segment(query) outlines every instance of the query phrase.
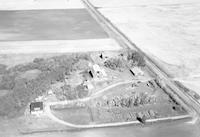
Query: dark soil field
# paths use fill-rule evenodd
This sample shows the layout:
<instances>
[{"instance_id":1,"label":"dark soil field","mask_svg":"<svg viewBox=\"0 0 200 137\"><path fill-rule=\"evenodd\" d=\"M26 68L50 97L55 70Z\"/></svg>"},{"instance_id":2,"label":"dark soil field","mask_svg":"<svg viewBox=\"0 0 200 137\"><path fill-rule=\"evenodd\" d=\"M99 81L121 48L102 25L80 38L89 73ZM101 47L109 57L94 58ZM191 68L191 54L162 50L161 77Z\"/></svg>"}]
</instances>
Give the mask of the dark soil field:
<instances>
[{"instance_id":1,"label":"dark soil field","mask_svg":"<svg viewBox=\"0 0 200 137\"><path fill-rule=\"evenodd\" d=\"M60 10L32 10L25 11L27 10L17 11L0 11L0 16L1 20L0 25L0 41L17 41L40 40L65 40L82 39L103 38L107 38L108 36L95 20L93 19L85 9L64 9Z\"/></svg>"}]
</instances>

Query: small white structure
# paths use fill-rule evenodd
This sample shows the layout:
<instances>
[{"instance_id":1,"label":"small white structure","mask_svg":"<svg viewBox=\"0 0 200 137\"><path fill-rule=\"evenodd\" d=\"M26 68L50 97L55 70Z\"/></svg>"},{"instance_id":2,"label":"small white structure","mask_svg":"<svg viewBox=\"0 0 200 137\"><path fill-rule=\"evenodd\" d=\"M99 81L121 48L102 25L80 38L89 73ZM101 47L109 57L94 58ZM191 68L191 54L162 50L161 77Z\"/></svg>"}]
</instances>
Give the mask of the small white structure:
<instances>
[{"instance_id":1,"label":"small white structure","mask_svg":"<svg viewBox=\"0 0 200 137\"><path fill-rule=\"evenodd\" d=\"M100 66L96 64L94 64L93 67L93 69L97 77L102 77L100 76L106 77L107 75L104 69L102 68L100 68Z\"/></svg>"},{"instance_id":2,"label":"small white structure","mask_svg":"<svg viewBox=\"0 0 200 137\"><path fill-rule=\"evenodd\" d=\"M48 89L48 95L52 95L53 93L54 92L50 89L49 91Z\"/></svg>"},{"instance_id":3,"label":"small white structure","mask_svg":"<svg viewBox=\"0 0 200 137\"><path fill-rule=\"evenodd\" d=\"M135 76L143 76L144 74L144 73L141 69L137 67L134 67L130 69L131 73Z\"/></svg>"},{"instance_id":4,"label":"small white structure","mask_svg":"<svg viewBox=\"0 0 200 137\"><path fill-rule=\"evenodd\" d=\"M34 100L39 101L43 100L43 96L39 96Z\"/></svg>"},{"instance_id":5,"label":"small white structure","mask_svg":"<svg viewBox=\"0 0 200 137\"><path fill-rule=\"evenodd\" d=\"M83 84L88 90L92 90L94 87L90 81L86 80L86 82L85 80Z\"/></svg>"},{"instance_id":6,"label":"small white structure","mask_svg":"<svg viewBox=\"0 0 200 137\"><path fill-rule=\"evenodd\" d=\"M90 67L92 67L93 66L91 62L89 62L88 65Z\"/></svg>"}]
</instances>

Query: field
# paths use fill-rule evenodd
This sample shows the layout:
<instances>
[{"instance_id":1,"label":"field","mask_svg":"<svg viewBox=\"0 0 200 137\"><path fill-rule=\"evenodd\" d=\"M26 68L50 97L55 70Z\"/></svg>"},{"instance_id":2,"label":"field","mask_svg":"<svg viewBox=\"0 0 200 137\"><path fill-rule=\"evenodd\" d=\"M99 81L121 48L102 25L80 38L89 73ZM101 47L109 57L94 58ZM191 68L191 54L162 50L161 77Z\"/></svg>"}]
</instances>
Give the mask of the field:
<instances>
[{"instance_id":1,"label":"field","mask_svg":"<svg viewBox=\"0 0 200 137\"><path fill-rule=\"evenodd\" d=\"M0 42L5 41L30 41L51 40L75 40L77 39L108 38L108 36L106 33L92 17L88 14L87 10L83 9L58 9L50 10L29 10L7 11L0 11L0 17L3 21L0 22L0 36L1 34ZM15 22L14 24L11 22Z\"/></svg>"},{"instance_id":2,"label":"field","mask_svg":"<svg viewBox=\"0 0 200 137\"><path fill-rule=\"evenodd\" d=\"M0 90L0 97L5 95L10 92L7 90Z\"/></svg>"}]
</instances>

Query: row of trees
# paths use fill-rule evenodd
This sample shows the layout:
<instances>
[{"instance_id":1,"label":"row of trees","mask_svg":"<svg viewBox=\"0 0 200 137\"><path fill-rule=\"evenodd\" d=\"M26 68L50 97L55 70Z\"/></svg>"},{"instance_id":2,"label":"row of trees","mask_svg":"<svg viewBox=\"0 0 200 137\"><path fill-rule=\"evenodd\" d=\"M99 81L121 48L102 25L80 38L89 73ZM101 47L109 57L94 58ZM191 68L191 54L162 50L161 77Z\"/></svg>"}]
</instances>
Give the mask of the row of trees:
<instances>
[{"instance_id":1,"label":"row of trees","mask_svg":"<svg viewBox=\"0 0 200 137\"><path fill-rule=\"evenodd\" d=\"M116 96L111 99L107 99L102 101L97 102L96 105L98 107L124 107L128 108L135 107L139 106L139 105L152 104L156 102L156 97L148 94L146 94L142 92L138 94L133 95L135 96L126 97L120 96Z\"/></svg>"},{"instance_id":2,"label":"row of trees","mask_svg":"<svg viewBox=\"0 0 200 137\"><path fill-rule=\"evenodd\" d=\"M0 64L0 75L5 73L6 71L7 66L3 64Z\"/></svg>"},{"instance_id":3,"label":"row of trees","mask_svg":"<svg viewBox=\"0 0 200 137\"><path fill-rule=\"evenodd\" d=\"M64 84L66 85L62 86L58 91L60 92L56 92L56 97L60 100L72 100L80 98L83 98L87 96L89 92L83 85L79 85L74 88L69 85Z\"/></svg>"},{"instance_id":4,"label":"row of trees","mask_svg":"<svg viewBox=\"0 0 200 137\"><path fill-rule=\"evenodd\" d=\"M158 110L149 109L149 110L147 109L139 111L133 110L131 110L125 111L119 108L117 109L109 109L111 108L104 109L98 108L96 112L98 114L96 114L98 119L103 122L111 122L128 121L133 121L137 120L142 123L145 124L146 120L149 119L160 117L160 114L156 111Z\"/></svg>"},{"instance_id":5,"label":"row of trees","mask_svg":"<svg viewBox=\"0 0 200 137\"><path fill-rule=\"evenodd\" d=\"M125 66L125 64L123 60L119 58L111 58L109 59L104 62L104 66L113 70L120 70L124 68Z\"/></svg>"},{"instance_id":6,"label":"row of trees","mask_svg":"<svg viewBox=\"0 0 200 137\"><path fill-rule=\"evenodd\" d=\"M132 67L136 66L143 67L145 66L145 61L143 56L137 52L135 51L129 50L131 51L126 51L120 54L120 56L115 58L111 58L107 59L104 63L104 67L105 66L113 70L120 70L127 66Z\"/></svg>"},{"instance_id":7,"label":"row of trees","mask_svg":"<svg viewBox=\"0 0 200 137\"><path fill-rule=\"evenodd\" d=\"M145 66L145 62L144 57L140 54L138 53L140 52L132 51L128 51L127 54L127 58L128 62L131 67L135 66L144 67Z\"/></svg>"}]
</instances>

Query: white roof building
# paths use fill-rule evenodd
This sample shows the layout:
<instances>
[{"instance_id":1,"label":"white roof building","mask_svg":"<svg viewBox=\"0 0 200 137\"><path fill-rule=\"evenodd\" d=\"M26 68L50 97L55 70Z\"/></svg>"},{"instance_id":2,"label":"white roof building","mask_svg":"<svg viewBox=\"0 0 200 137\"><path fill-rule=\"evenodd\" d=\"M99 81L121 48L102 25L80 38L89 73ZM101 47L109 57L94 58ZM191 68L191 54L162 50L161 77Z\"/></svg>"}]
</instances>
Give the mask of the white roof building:
<instances>
[{"instance_id":1,"label":"white roof building","mask_svg":"<svg viewBox=\"0 0 200 137\"><path fill-rule=\"evenodd\" d=\"M104 69L102 68L100 68L100 66L96 64L94 64L93 67L93 69L96 74L97 75L101 75L105 77L107 76L107 75Z\"/></svg>"},{"instance_id":2,"label":"white roof building","mask_svg":"<svg viewBox=\"0 0 200 137\"><path fill-rule=\"evenodd\" d=\"M92 90L94 87L90 81L84 81L83 85L87 87L88 90Z\"/></svg>"},{"instance_id":3,"label":"white roof building","mask_svg":"<svg viewBox=\"0 0 200 137\"><path fill-rule=\"evenodd\" d=\"M138 76L139 75L143 76L144 74L144 73L141 69L137 67L134 67L129 70L134 74L132 75Z\"/></svg>"}]
</instances>

